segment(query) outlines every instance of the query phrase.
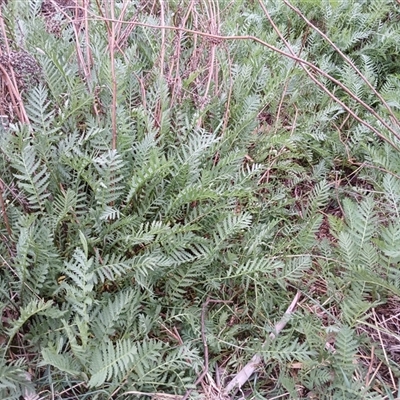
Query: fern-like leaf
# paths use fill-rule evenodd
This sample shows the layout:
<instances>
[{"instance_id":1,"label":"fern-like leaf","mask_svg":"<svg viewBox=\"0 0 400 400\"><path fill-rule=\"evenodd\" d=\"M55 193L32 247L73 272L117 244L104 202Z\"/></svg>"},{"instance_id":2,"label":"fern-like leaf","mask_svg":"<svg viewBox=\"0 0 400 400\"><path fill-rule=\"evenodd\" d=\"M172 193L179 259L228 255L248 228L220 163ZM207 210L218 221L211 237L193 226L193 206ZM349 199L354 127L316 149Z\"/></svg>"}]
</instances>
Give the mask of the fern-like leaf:
<instances>
[{"instance_id":1,"label":"fern-like leaf","mask_svg":"<svg viewBox=\"0 0 400 400\"><path fill-rule=\"evenodd\" d=\"M7 330L10 342L15 335L30 318L35 315L44 313L47 310L51 308L53 304L52 299L46 302L43 300L36 300L36 299L29 302L25 307L21 308L19 318L16 320L11 322L11 326Z\"/></svg>"},{"instance_id":2,"label":"fern-like leaf","mask_svg":"<svg viewBox=\"0 0 400 400\"><path fill-rule=\"evenodd\" d=\"M333 367L338 370L342 372L348 376L351 376L356 366L355 361L356 361L355 357L358 349L358 342L355 338L352 329L345 325L344 325L339 328L338 333L336 337L336 341L335 345L336 351L334 355L334 360Z\"/></svg>"},{"instance_id":3,"label":"fern-like leaf","mask_svg":"<svg viewBox=\"0 0 400 400\"><path fill-rule=\"evenodd\" d=\"M88 383L90 387L98 387L107 381L119 381L130 371L139 377L143 377L151 364L155 365L159 362L160 352L163 346L160 342L152 341L145 341L141 343L134 343L128 340L119 340L114 344L110 341L104 342L99 348L94 351L91 361L91 377Z\"/></svg>"},{"instance_id":4,"label":"fern-like leaf","mask_svg":"<svg viewBox=\"0 0 400 400\"><path fill-rule=\"evenodd\" d=\"M33 122L35 126L41 129L47 128L50 124L54 117L54 111L51 107L51 103L48 99L48 92L46 87L42 83L36 87L33 88L28 92L26 110L27 110L28 118Z\"/></svg>"},{"instance_id":5,"label":"fern-like leaf","mask_svg":"<svg viewBox=\"0 0 400 400\"><path fill-rule=\"evenodd\" d=\"M26 193L31 209L43 211L45 208L45 200L51 195L47 190L49 183L49 179L50 175L46 168L37 157L34 146L28 145L24 147L20 156L13 159L12 165L19 173L13 174L18 180L18 184L22 190Z\"/></svg>"},{"instance_id":6,"label":"fern-like leaf","mask_svg":"<svg viewBox=\"0 0 400 400\"><path fill-rule=\"evenodd\" d=\"M120 154L115 150L109 151L97 157L93 160L95 166L99 174L99 180L96 186L96 196L97 202L105 208L112 203L120 198L124 190L124 185L120 184L124 177L122 170L124 163Z\"/></svg>"}]
</instances>

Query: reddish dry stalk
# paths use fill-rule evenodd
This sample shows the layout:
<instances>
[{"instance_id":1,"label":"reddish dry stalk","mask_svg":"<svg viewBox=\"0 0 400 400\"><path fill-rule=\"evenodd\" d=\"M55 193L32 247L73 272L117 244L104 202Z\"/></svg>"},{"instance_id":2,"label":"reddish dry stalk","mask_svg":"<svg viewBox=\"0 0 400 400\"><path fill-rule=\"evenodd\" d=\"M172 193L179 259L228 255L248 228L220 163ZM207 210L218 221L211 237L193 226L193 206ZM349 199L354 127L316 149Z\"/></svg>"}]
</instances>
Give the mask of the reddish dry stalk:
<instances>
[{"instance_id":1,"label":"reddish dry stalk","mask_svg":"<svg viewBox=\"0 0 400 400\"><path fill-rule=\"evenodd\" d=\"M134 28L135 24L134 26L135 21L133 19L130 21L134 24L131 26L127 25L129 26L124 30L123 29L123 25L126 21L123 21L125 13L127 12L127 8L130 3L130 0L124 0L122 7L115 29L115 49L117 49L125 56L123 49L124 41L126 41L130 33Z\"/></svg>"},{"instance_id":2,"label":"reddish dry stalk","mask_svg":"<svg viewBox=\"0 0 400 400\"><path fill-rule=\"evenodd\" d=\"M2 74L3 79L5 80L5 84L8 90L9 95L11 100L13 110L15 110L19 120L23 122L23 116L21 113L18 105L21 103L18 99L18 90L16 84L14 86L12 79L7 72L4 67L0 64L0 70Z\"/></svg>"},{"instance_id":3,"label":"reddish dry stalk","mask_svg":"<svg viewBox=\"0 0 400 400\"><path fill-rule=\"evenodd\" d=\"M229 64L229 87L225 110L223 120L222 135L226 130L229 122L230 112L230 106L232 95L233 88L232 67L232 61L230 57L229 52L230 51L226 50L228 62Z\"/></svg>"},{"instance_id":4,"label":"reddish dry stalk","mask_svg":"<svg viewBox=\"0 0 400 400\"><path fill-rule=\"evenodd\" d=\"M92 65L89 41L89 36L88 15L87 11L88 7L87 0L81 0L82 4L80 5L76 2L74 12L74 17L72 20L56 3L55 5L64 16L72 24L75 38L75 44L78 63L79 66L82 71L86 81L87 81L90 76L91 65ZM83 15L83 19L86 42L85 44L86 56L86 63L82 50L80 46L79 34L80 34L81 27L80 25L82 21L79 17L80 11Z\"/></svg>"},{"instance_id":5,"label":"reddish dry stalk","mask_svg":"<svg viewBox=\"0 0 400 400\"><path fill-rule=\"evenodd\" d=\"M216 61L216 50L218 43L218 41L209 40L210 52L210 56L208 62L208 72L205 89L202 97L200 101L200 112L202 112L205 106L209 101L208 101L210 89L213 78L216 85L218 84L216 71L217 67ZM215 6L215 3L211 0L205 3L205 8L207 15L207 23L209 30L212 34L217 35L219 31L219 15L218 2ZM202 116L201 114L197 121L196 125L199 127L202 123Z\"/></svg>"},{"instance_id":6,"label":"reddish dry stalk","mask_svg":"<svg viewBox=\"0 0 400 400\"><path fill-rule=\"evenodd\" d=\"M210 88L214 73L213 69L215 64L215 55L217 44L211 41L211 45L209 65L209 72L205 91L203 97L202 104L206 104ZM218 12L214 8L214 4L211 0L209 10L207 7L207 11L209 11L208 19L211 33L218 34L219 30L218 17Z\"/></svg>"},{"instance_id":7,"label":"reddish dry stalk","mask_svg":"<svg viewBox=\"0 0 400 400\"><path fill-rule=\"evenodd\" d=\"M114 10L115 5L114 0L112 0L109 5L110 5L110 9L108 11L110 15L110 18L103 18L103 20L106 24L108 33L108 46L110 54L111 80L112 103L111 106L111 117L112 139L112 150L115 150L117 146L117 120L116 116L117 94L117 86L115 68L115 40L116 36L115 23L119 23L119 20L115 20L115 8Z\"/></svg>"},{"instance_id":8,"label":"reddish dry stalk","mask_svg":"<svg viewBox=\"0 0 400 400\"><path fill-rule=\"evenodd\" d=\"M163 28L161 31L161 50L159 59L161 76L162 74L163 76L163 71L165 59L165 47L166 43L165 36L165 31ZM165 25L165 15L164 2L163 0L159 0L160 6L160 21L162 25Z\"/></svg>"},{"instance_id":9,"label":"reddish dry stalk","mask_svg":"<svg viewBox=\"0 0 400 400\"><path fill-rule=\"evenodd\" d=\"M90 91L90 87L88 84L91 74L91 70L93 62L90 47L89 22L88 14L89 2L91 0L79 0L83 3L80 5L76 2L74 9L75 15L72 19L57 3L53 1L52 3L63 16L73 27L74 34L75 38L75 45L79 69L82 71L89 89ZM81 28L80 25L83 21L84 26L85 38L85 56L84 58L82 50L80 47L79 33ZM93 105L97 116L98 114L96 106L97 105ZM79 18L79 11L83 16L83 18ZM86 56L86 62L84 61Z\"/></svg>"},{"instance_id":10,"label":"reddish dry stalk","mask_svg":"<svg viewBox=\"0 0 400 400\"><path fill-rule=\"evenodd\" d=\"M182 84L181 85L180 63L181 43L182 33L179 29L177 32L176 38L175 53L172 60L171 65L172 65L169 71L169 75L168 80L173 83L173 89L171 95L171 99L170 103L171 105L175 104L175 96L177 92L177 88L181 88ZM186 10L186 14L181 22L181 26L185 26L190 14L193 10L194 0L191 0ZM175 73L175 79L172 78L172 74L173 68L175 62L176 62ZM196 38L194 38L195 44L196 42Z\"/></svg>"},{"instance_id":11,"label":"reddish dry stalk","mask_svg":"<svg viewBox=\"0 0 400 400\"><path fill-rule=\"evenodd\" d=\"M30 122L25 109L16 81L14 71L10 67L11 75L11 79L7 72L0 63L0 69L5 79L8 90L11 98L11 102L13 103L13 108L17 111L18 118L21 122L29 126L30 126Z\"/></svg>"},{"instance_id":12,"label":"reddish dry stalk","mask_svg":"<svg viewBox=\"0 0 400 400\"><path fill-rule=\"evenodd\" d=\"M127 10L127 8L130 2L129 0L124 0L124 1L119 18L119 20L117 23L116 28L116 32L118 32L118 33L119 39L122 35L119 34L120 33L122 28L122 24L121 21L122 21ZM120 44L119 42L118 44Z\"/></svg>"},{"instance_id":13,"label":"reddish dry stalk","mask_svg":"<svg viewBox=\"0 0 400 400\"><path fill-rule=\"evenodd\" d=\"M166 44L165 37L165 30L161 29L161 48L159 60L159 64L160 76L164 76L165 49ZM162 113L162 100L160 96L155 106L154 114L157 126L161 129L163 116ZM160 18L161 24L165 24L165 17L164 2L163 0L159 0L160 6Z\"/></svg>"},{"instance_id":14,"label":"reddish dry stalk","mask_svg":"<svg viewBox=\"0 0 400 400\"><path fill-rule=\"evenodd\" d=\"M80 45L79 35L80 27L78 22L76 22L78 18L77 17L78 10L76 8L75 21L71 20L72 25L75 38L75 45L77 57L78 65L83 74L86 78L89 74L89 72L87 66L86 66Z\"/></svg>"},{"instance_id":15,"label":"reddish dry stalk","mask_svg":"<svg viewBox=\"0 0 400 400\"><path fill-rule=\"evenodd\" d=\"M83 2L84 23L85 25L84 29L85 31L85 41L86 55L86 59L87 75L85 76L86 80L86 82L89 82L91 78L91 72L93 61L92 54L90 48L89 22L88 17L89 0L82 0Z\"/></svg>"},{"instance_id":16,"label":"reddish dry stalk","mask_svg":"<svg viewBox=\"0 0 400 400\"><path fill-rule=\"evenodd\" d=\"M122 25L124 16L127 8L128 2L127 0L124 3L120 14L118 20L115 19L115 2L112 0L110 4L110 10L109 8L110 18L103 18L103 20L106 24L108 33L108 45L110 53L111 75L111 80L112 88L111 86L112 96L111 114L112 136L112 148L114 151L117 147L117 83L115 65L115 52L117 47L123 54L123 52L119 45L119 39Z\"/></svg>"},{"instance_id":17,"label":"reddish dry stalk","mask_svg":"<svg viewBox=\"0 0 400 400\"><path fill-rule=\"evenodd\" d=\"M1 64L0 65L1 70L6 82L6 84L15 110L16 110L19 120L23 123L30 125L30 122L28 117L22 100L21 95L18 89L17 81L12 67L10 67L10 74L5 70ZM0 9L0 23L1 33L4 39L4 44L9 57L10 51L6 30L4 24L4 19L1 12L1 6Z\"/></svg>"}]
</instances>

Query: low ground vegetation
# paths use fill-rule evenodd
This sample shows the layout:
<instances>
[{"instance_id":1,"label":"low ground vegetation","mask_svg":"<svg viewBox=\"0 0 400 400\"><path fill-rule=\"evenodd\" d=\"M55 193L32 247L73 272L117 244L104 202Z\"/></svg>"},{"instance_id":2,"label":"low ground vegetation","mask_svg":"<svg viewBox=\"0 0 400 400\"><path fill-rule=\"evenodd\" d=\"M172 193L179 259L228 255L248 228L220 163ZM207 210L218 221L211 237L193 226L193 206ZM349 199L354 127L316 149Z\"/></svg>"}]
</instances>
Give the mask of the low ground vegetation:
<instances>
[{"instance_id":1,"label":"low ground vegetation","mask_svg":"<svg viewBox=\"0 0 400 400\"><path fill-rule=\"evenodd\" d=\"M393 399L398 397L400 285L400 128L399 119L400 67L398 60L400 37L400 5L391 0L139 1L8 0L0 2L0 115L0 210L0 290L2 314L0 372L1 399L146 399Z\"/></svg>"}]
</instances>

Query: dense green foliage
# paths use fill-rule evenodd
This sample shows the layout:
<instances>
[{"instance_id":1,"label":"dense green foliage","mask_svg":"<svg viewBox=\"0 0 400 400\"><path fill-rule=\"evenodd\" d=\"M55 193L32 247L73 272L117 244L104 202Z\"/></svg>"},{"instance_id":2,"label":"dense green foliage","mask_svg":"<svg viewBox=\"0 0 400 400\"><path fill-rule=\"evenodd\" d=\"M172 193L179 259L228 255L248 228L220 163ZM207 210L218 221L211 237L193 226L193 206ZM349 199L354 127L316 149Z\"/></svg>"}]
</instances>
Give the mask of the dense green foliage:
<instances>
[{"instance_id":1,"label":"dense green foliage","mask_svg":"<svg viewBox=\"0 0 400 400\"><path fill-rule=\"evenodd\" d=\"M35 58L41 71L38 84L29 84L21 91L29 125L10 114L10 124L0 132L0 166L5 218L0 223L0 290L2 313L0 373L1 399L102 399L145 398L153 393L183 395L191 388L190 398L222 397L224 385L259 351L266 362L233 398L261 398L376 399L395 398L400 367L394 355L368 333L381 329L374 321L375 310L400 295L400 136L399 117L400 67L396 61L400 40L400 9L394 0L291 1L316 26L312 28L282 0L265 0L267 15L257 1L153 2L115 1L115 20L131 21L132 25L105 22L112 0L99 9L100 1L92 1L86 14L58 6L47 16L40 0L22 2L9 0L2 8L8 41L14 51L23 49ZM323 88L317 86L299 63L251 39L211 39L189 31L156 28L152 25L173 26L227 36L250 35L288 53L278 29L296 56L313 64L334 78L342 86L310 69ZM298 290L302 298L288 325L274 340L267 340ZM321 37L316 27L341 49L342 56ZM207 363L208 370L202 386L194 384ZM343 55L368 79L369 86ZM60 23L56 34L48 25ZM386 335L398 340L398 334L385 331ZM381 370L371 375L370 365Z\"/></svg>"}]
</instances>

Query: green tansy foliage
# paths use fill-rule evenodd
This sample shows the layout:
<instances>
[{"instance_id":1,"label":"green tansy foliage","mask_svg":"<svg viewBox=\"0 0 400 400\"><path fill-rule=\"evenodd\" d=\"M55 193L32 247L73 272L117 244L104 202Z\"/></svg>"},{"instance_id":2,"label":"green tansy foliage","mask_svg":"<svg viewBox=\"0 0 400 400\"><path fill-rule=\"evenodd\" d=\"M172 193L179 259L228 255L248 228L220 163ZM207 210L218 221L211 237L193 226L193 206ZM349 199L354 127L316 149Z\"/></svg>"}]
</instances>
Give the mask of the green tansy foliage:
<instances>
[{"instance_id":1,"label":"green tansy foliage","mask_svg":"<svg viewBox=\"0 0 400 400\"><path fill-rule=\"evenodd\" d=\"M113 83L105 22L98 18L89 18L86 39L84 29L77 33L60 13L54 16L63 22L58 35L50 30L40 1L31 1L29 7L11 1L1 7L7 23L9 41L33 54L43 74L41 83L22 92L29 126L14 120L0 132L1 187L8 220L0 221L0 291L3 322L1 330L0 391L1 399L44 398L105 399L159 393L182 396L192 388L191 398L203 398L202 387L194 384L204 368L206 350L208 357L208 385L222 372L219 389L258 352L265 362L244 388L256 398L272 397L345 399L381 399L393 389L378 376L370 380L361 356L377 344L359 328L371 325L371 311L400 293L400 195L399 140L347 93L322 76L320 81L365 121L381 131L386 142L378 138L312 82L297 63L248 40L227 41L216 47L207 39L184 32L165 31L139 26L126 32L122 47L115 51L116 109L111 108ZM292 2L350 57L397 114L399 81L393 55L399 39L399 15L390 1L359 1ZM266 1L269 12L297 54L333 76L386 119L388 113L357 73L283 1ZM284 48L256 1L218 2L224 35L252 35L277 47ZM159 10L131 1L125 8L115 1L116 14L152 25L161 25ZM276 340L267 339L299 289L303 302ZM188 6L187 29L200 30L196 16L207 16L212 2ZM165 26L182 19L180 8L171 2L165 10ZM82 68L82 52L77 52L76 33L79 39L78 48L90 52L92 59L87 77ZM375 357L398 374L398 365L379 348ZM113 124L110 112L115 112L117 135L116 147L111 146ZM100 15L99 2L89 2L93 15ZM329 225L329 235L320 235ZM322 281L325 290L315 290ZM205 351L202 335L208 340Z\"/></svg>"}]
</instances>

